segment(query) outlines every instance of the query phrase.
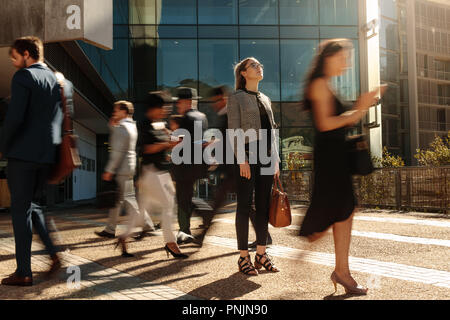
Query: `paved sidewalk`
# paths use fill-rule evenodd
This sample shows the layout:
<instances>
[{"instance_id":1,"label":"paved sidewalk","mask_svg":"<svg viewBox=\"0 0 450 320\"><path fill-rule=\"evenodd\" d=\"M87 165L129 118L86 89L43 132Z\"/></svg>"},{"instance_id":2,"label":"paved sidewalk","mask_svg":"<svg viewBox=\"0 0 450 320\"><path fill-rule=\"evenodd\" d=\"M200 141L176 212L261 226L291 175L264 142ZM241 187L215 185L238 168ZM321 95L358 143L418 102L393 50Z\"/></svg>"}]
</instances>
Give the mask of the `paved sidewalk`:
<instances>
[{"instance_id":1,"label":"paved sidewalk","mask_svg":"<svg viewBox=\"0 0 450 320\"><path fill-rule=\"evenodd\" d=\"M371 287L369 296L362 297L340 294L342 288L335 294L329 278L334 266L334 247L331 235L312 245L297 236L297 230L306 209L301 206L293 206L293 224L288 228L270 228L274 244L267 250L282 271L276 274L262 271L258 277L246 277L238 272L234 219L234 212L229 208L215 219L202 250L191 244L181 246L181 251L189 255L189 259L181 260L166 257L163 248L164 244L161 231L155 232L141 241L129 240L128 249L136 257L126 258L120 257L120 250L114 250L116 240L99 238L93 232L104 227L107 216L106 212L87 207L49 213L48 217L54 221L59 231L55 234L57 243L65 250L63 254L64 269L56 280L44 281L41 275L50 265L39 241L33 241L33 267L35 286L27 288L6 288L0 285L0 299L113 299L128 300L133 299L164 300L219 299L224 300L309 299L423 299L427 300L450 299L450 251L447 244L450 239L449 218L441 215L409 214L373 210L361 212L355 217L351 249L350 267L357 283ZM0 249L0 276L5 276L15 268L14 249L10 216L0 215ZM81 277L80 288L73 288L68 280L76 266L80 267ZM191 219L194 234L200 231L197 227L202 221L198 216ZM254 231L250 228L249 241L254 239ZM123 230L123 216L117 234ZM176 231L176 221L172 227Z\"/></svg>"},{"instance_id":2,"label":"paved sidewalk","mask_svg":"<svg viewBox=\"0 0 450 320\"><path fill-rule=\"evenodd\" d=\"M67 287L69 291L79 289L91 289L98 292L104 298L118 300L198 300L198 298L191 296L170 287L149 282L139 278L112 268L106 268L92 261L79 256L74 255L66 251L61 254L63 269L58 276L59 280L67 281ZM47 270L50 266L50 260L45 256L36 253L44 250L44 245L33 241L32 249L33 253L32 258L32 267ZM14 239L1 231L0 235L5 237L0 239L0 247L6 251L14 254L15 250ZM80 281L78 286L68 277L73 276L78 268L80 274Z\"/></svg>"}]
</instances>

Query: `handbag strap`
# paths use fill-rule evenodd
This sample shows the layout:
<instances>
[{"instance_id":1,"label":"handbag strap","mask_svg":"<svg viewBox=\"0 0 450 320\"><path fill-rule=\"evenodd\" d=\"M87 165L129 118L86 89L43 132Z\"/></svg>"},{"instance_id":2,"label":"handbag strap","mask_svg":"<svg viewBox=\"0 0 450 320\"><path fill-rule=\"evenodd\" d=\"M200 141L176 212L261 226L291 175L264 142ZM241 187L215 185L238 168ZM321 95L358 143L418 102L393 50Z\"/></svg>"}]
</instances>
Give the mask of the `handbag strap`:
<instances>
[{"instance_id":1,"label":"handbag strap","mask_svg":"<svg viewBox=\"0 0 450 320\"><path fill-rule=\"evenodd\" d=\"M284 193L284 190L283 190L281 181L278 175L274 176L274 182L275 188L279 190Z\"/></svg>"}]
</instances>

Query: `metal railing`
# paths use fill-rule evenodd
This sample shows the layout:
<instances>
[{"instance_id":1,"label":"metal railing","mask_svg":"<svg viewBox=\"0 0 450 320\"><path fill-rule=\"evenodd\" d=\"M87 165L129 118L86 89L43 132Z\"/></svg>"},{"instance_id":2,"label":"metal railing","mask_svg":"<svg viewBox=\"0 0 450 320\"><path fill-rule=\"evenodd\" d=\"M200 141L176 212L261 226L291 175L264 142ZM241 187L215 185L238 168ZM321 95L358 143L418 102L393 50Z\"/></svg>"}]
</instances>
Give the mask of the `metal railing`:
<instances>
[{"instance_id":1,"label":"metal railing","mask_svg":"<svg viewBox=\"0 0 450 320\"><path fill-rule=\"evenodd\" d=\"M353 181L354 185L355 196L357 197L359 206L368 207L390 208L400 210L412 210L449 213L450 204L450 166L444 166L442 167L416 167L388 168L378 169L370 175L365 177L355 176ZM282 173L282 179L285 190L288 194L290 200L302 203L309 203L312 194L313 178L312 171L286 171Z\"/></svg>"}]
</instances>

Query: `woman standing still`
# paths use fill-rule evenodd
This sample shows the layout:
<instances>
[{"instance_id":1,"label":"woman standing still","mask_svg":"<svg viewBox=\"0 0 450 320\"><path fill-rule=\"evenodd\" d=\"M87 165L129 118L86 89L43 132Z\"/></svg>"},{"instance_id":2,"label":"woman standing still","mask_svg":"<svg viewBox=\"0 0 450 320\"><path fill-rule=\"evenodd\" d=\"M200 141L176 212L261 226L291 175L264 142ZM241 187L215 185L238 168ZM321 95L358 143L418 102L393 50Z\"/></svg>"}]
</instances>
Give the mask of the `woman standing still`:
<instances>
[{"instance_id":1,"label":"woman standing still","mask_svg":"<svg viewBox=\"0 0 450 320\"><path fill-rule=\"evenodd\" d=\"M245 146L245 161L238 162L237 171L237 200L236 227L238 246L240 257L238 261L239 271L247 275L258 275L257 269L263 268L274 273L279 271L266 252L266 246L268 230L269 211L271 190L275 175L279 175L279 159L273 135L271 130L276 128L270 99L258 90L259 83L263 78L263 66L254 58L247 58L236 65L235 72L236 92L229 97L227 110L228 116L228 129L243 129L244 133L248 130L256 130L256 139L247 139ZM253 196L253 191L255 191L255 205L256 209L255 226L257 245L255 260L255 264L253 265L248 252L249 217ZM262 164L260 152L261 148L267 151L267 155L271 155L271 161L267 164ZM257 151L257 162L253 163L251 153ZM259 129L265 129L267 133L266 137L260 135ZM234 142L235 154L237 154L237 144ZM270 173L266 172L269 167L273 169Z\"/></svg>"},{"instance_id":2,"label":"woman standing still","mask_svg":"<svg viewBox=\"0 0 450 320\"><path fill-rule=\"evenodd\" d=\"M379 89L361 95L357 101L352 111L346 113L342 104L330 87L330 80L334 77L342 75L348 67L348 62L352 44L347 39L333 39L322 43L307 79L304 94L304 108L312 111L316 131L314 153L314 185L311 203L301 226L300 235L308 238L310 242L314 241L322 237L331 226L333 230L335 249L335 269L331 276L332 282L337 290L337 283L342 285L347 293L365 295L368 289L358 285L351 275L349 267L349 249L351 237L352 224L356 203L353 191L352 177L348 163L345 141L346 137L346 127L354 125L361 120L371 106L376 105Z\"/></svg>"}]
</instances>

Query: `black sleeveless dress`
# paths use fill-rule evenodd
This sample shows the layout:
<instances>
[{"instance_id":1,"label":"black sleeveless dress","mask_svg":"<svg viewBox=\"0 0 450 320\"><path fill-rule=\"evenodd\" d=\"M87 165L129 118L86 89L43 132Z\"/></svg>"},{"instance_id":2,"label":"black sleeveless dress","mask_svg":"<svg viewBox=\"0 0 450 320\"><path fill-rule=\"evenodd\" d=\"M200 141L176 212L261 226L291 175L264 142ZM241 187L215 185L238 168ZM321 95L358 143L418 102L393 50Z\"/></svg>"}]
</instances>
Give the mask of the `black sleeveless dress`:
<instances>
[{"instance_id":1,"label":"black sleeveless dress","mask_svg":"<svg viewBox=\"0 0 450 320\"><path fill-rule=\"evenodd\" d=\"M300 231L300 236L308 236L316 233L325 231L336 222L344 221L350 217L356 205L356 201L353 190L352 179L347 159L347 154L345 146L346 128L342 127L331 131L321 132L316 129L314 152L314 175L312 199L302 224ZM339 115L345 112L344 106L335 95L335 115ZM304 102L312 104L309 100Z\"/></svg>"}]
</instances>

